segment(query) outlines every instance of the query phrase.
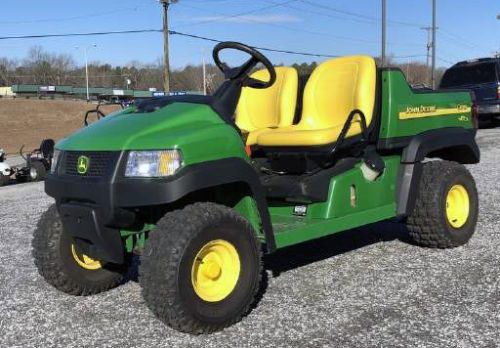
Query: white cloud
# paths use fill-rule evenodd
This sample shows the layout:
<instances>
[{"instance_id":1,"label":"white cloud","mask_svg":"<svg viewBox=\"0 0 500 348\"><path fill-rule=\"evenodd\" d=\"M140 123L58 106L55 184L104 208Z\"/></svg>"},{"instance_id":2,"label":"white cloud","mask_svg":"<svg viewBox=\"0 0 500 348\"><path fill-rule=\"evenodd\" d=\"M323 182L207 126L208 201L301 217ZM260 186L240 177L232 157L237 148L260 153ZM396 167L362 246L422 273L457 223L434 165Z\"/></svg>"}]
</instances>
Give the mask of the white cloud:
<instances>
[{"instance_id":1,"label":"white cloud","mask_svg":"<svg viewBox=\"0 0 500 348\"><path fill-rule=\"evenodd\" d=\"M206 21L222 22L239 23L283 23L298 22L302 21L298 17L284 14L285 15L244 15L231 17L219 16L211 16L199 17L195 20Z\"/></svg>"}]
</instances>

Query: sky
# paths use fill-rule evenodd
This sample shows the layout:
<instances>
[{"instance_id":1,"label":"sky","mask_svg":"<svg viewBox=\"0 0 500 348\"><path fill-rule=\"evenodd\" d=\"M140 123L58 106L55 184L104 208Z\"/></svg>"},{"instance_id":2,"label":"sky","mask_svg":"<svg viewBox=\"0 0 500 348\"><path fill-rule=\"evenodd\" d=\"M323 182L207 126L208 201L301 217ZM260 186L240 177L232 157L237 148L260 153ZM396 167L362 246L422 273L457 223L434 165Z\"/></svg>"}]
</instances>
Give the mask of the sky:
<instances>
[{"instance_id":1,"label":"sky","mask_svg":"<svg viewBox=\"0 0 500 348\"><path fill-rule=\"evenodd\" d=\"M366 54L380 56L381 0L180 0L170 6L169 17L171 30L223 40L239 41L250 45L277 49L333 55ZM24 0L4 1L0 17L0 37L39 34L55 34L144 29L160 29L162 25L162 10L157 0L48 0L42 1ZM437 0L437 65L445 67L458 61L480 57L492 56L495 51L500 51L500 21L496 18L500 11L500 0ZM40 45L49 52L71 54L79 65L83 64L83 51L74 47L98 46L89 50L89 60L116 65L124 65L135 60L147 63L158 61L162 57L163 42L161 33L142 33L142 34L14 40L0 40L0 57L24 58L31 46ZM431 25L431 0L387 0L388 26L388 51L398 62L425 61L427 32L420 28ZM172 68L181 68L189 64L200 64L204 53L208 62L214 43L175 35L170 38L170 59ZM325 60L321 58L280 53L264 52L275 64L289 64ZM229 62L236 61L236 57L228 57Z\"/></svg>"}]
</instances>

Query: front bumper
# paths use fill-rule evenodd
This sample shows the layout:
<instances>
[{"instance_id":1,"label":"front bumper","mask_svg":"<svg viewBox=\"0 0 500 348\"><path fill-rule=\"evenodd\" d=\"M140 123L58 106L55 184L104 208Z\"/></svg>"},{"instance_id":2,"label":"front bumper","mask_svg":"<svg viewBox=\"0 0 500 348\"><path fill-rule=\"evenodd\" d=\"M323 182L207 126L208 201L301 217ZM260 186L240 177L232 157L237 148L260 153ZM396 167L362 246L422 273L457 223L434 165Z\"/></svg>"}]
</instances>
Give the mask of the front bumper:
<instances>
[{"instance_id":1,"label":"front bumper","mask_svg":"<svg viewBox=\"0 0 500 348\"><path fill-rule=\"evenodd\" d=\"M179 189L181 177L177 176L166 179L148 179L125 178L123 175L127 157L127 152L117 152L106 155L107 161L106 166L100 164L98 175L78 175L73 171L74 163L67 160L68 152L61 154L60 164L55 174L49 174L45 181L45 190L47 194L55 198L61 218L65 232L72 236L74 241L82 252L94 258L115 263L124 263L123 241L120 234L121 229L132 229L137 227L136 208L168 203L177 200L182 193ZM90 157L95 156L92 152L82 154Z\"/></svg>"},{"instance_id":2,"label":"front bumper","mask_svg":"<svg viewBox=\"0 0 500 348\"><path fill-rule=\"evenodd\" d=\"M166 178L127 178L123 176L125 169L128 152L115 153L107 159L109 170L99 169L103 176L93 177L71 174L64 168L65 158L61 157L56 173L48 175L45 181L45 190L48 195L54 197L63 220L63 226L66 232L73 236L78 246L91 257L122 264L124 248L120 233L120 229L140 229L142 221L136 215L142 208L172 203L192 192L210 187L237 182L247 182L259 206L259 210L266 220L264 222L266 235L273 248L272 229L267 215L267 207L263 193L259 185L258 176L251 165L241 158L229 158L190 165L181 169L173 176ZM92 153L80 153L91 157ZM66 156L65 152L60 156Z\"/></svg>"}]
</instances>

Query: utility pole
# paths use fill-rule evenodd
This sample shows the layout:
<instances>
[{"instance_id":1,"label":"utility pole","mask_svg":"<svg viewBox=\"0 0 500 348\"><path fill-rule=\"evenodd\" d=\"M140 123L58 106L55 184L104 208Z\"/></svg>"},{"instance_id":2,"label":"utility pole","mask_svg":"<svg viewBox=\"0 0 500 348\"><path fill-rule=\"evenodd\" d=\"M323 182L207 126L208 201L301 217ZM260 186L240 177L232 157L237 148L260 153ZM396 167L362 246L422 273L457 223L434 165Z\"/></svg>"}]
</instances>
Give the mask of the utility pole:
<instances>
[{"instance_id":1,"label":"utility pole","mask_svg":"<svg viewBox=\"0 0 500 348\"><path fill-rule=\"evenodd\" d=\"M85 64L86 82L86 96L87 104L90 100L89 87L89 79L88 60L88 50L94 48L98 47L97 46L96 44L92 44L92 45L85 47L83 47ZM79 49L80 48L79 46L75 46L75 49Z\"/></svg>"},{"instance_id":2,"label":"utility pole","mask_svg":"<svg viewBox=\"0 0 500 348\"><path fill-rule=\"evenodd\" d=\"M177 0L159 0L163 7L163 27L164 43L163 66L163 82L165 95L168 95L170 91L170 75L169 52L169 34L168 15L168 11L170 4L177 2Z\"/></svg>"},{"instance_id":3,"label":"utility pole","mask_svg":"<svg viewBox=\"0 0 500 348\"><path fill-rule=\"evenodd\" d=\"M202 48L202 57L203 75L203 91L204 95L207 95L207 91L206 74L206 62L205 55L206 49L204 48Z\"/></svg>"},{"instance_id":4,"label":"utility pole","mask_svg":"<svg viewBox=\"0 0 500 348\"><path fill-rule=\"evenodd\" d=\"M426 52L427 50L426 57L426 65L427 71L429 70L430 62L430 54L432 46L432 33L431 31L432 27L428 26L427 27L423 27L419 29L427 31L427 37Z\"/></svg>"},{"instance_id":5,"label":"utility pole","mask_svg":"<svg viewBox=\"0 0 500 348\"><path fill-rule=\"evenodd\" d=\"M386 67L386 33L387 21L386 0L382 0L382 41L381 46L382 44L381 51L382 49L381 55L382 67Z\"/></svg>"},{"instance_id":6,"label":"utility pole","mask_svg":"<svg viewBox=\"0 0 500 348\"><path fill-rule=\"evenodd\" d=\"M431 52L433 52L433 27L431 26L426 26L428 27L423 27L419 29L427 31L426 57L426 79L431 86L432 84L432 75L429 79L429 73L431 61ZM440 28L436 28L436 30L438 29Z\"/></svg>"},{"instance_id":7,"label":"utility pole","mask_svg":"<svg viewBox=\"0 0 500 348\"><path fill-rule=\"evenodd\" d=\"M437 31L436 22L436 1L438 0L432 0L432 67L431 74L432 88L435 89L436 85L436 78L435 74L436 64L436 29Z\"/></svg>"}]
</instances>

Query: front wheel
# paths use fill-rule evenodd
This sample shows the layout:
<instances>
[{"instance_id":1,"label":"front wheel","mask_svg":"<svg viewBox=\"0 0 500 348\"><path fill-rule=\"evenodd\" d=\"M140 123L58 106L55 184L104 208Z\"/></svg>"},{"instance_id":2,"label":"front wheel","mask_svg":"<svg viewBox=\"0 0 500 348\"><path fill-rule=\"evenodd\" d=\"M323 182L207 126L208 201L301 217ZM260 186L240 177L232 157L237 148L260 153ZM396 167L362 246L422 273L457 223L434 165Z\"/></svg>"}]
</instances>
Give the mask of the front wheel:
<instances>
[{"instance_id":1,"label":"front wheel","mask_svg":"<svg viewBox=\"0 0 500 348\"><path fill-rule=\"evenodd\" d=\"M410 237L419 245L436 248L450 248L459 246L467 243L474 233L478 216L478 194L473 177L463 165L454 162L444 161L431 161L423 164L423 171L418 190L415 208L407 220Z\"/></svg>"},{"instance_id":2,"label":"front wheel","mask_svg":"<svg viewBox=\"0 0 500 348\"><path fill-rule=\"evenodd\" d=\"M47 174L47 171L44 164L40 161L33 161L30 166L29 171L30 180L33 181L41 181L45 179Z\"/></svg>"},{"instance_id":3,"label":"front wheel","mask_svg":"<svg viewBox=\"0 0 500 348\"><path fill-rule=\"evenodd\" d=\"M229 208L211 203L198 203L167 214L158 223L155 230L150 234L142 256L140 268L140 282L144 298L148 306L156 316L168 325L180 331L195 334L209 333L220 330L237 322L248 312L258 291L262 270L260 244L251 225L244 219Z\"/></svg>"},{"instance_id":4,"label":"front wheel","mask_svg":"<svg viewBox=\"0 0 500 348\"><path fill-rule=\"evenodd\" d=\"M55 203L43 214L37 225L32 242L34 262L41 276L50 284L59 290L72 295L90 295L105 291L122 284L126 270L126 265L117 265L106 263L83 254L73 242L72 238L64 231Z\"/></svg>"}]
</instances>

